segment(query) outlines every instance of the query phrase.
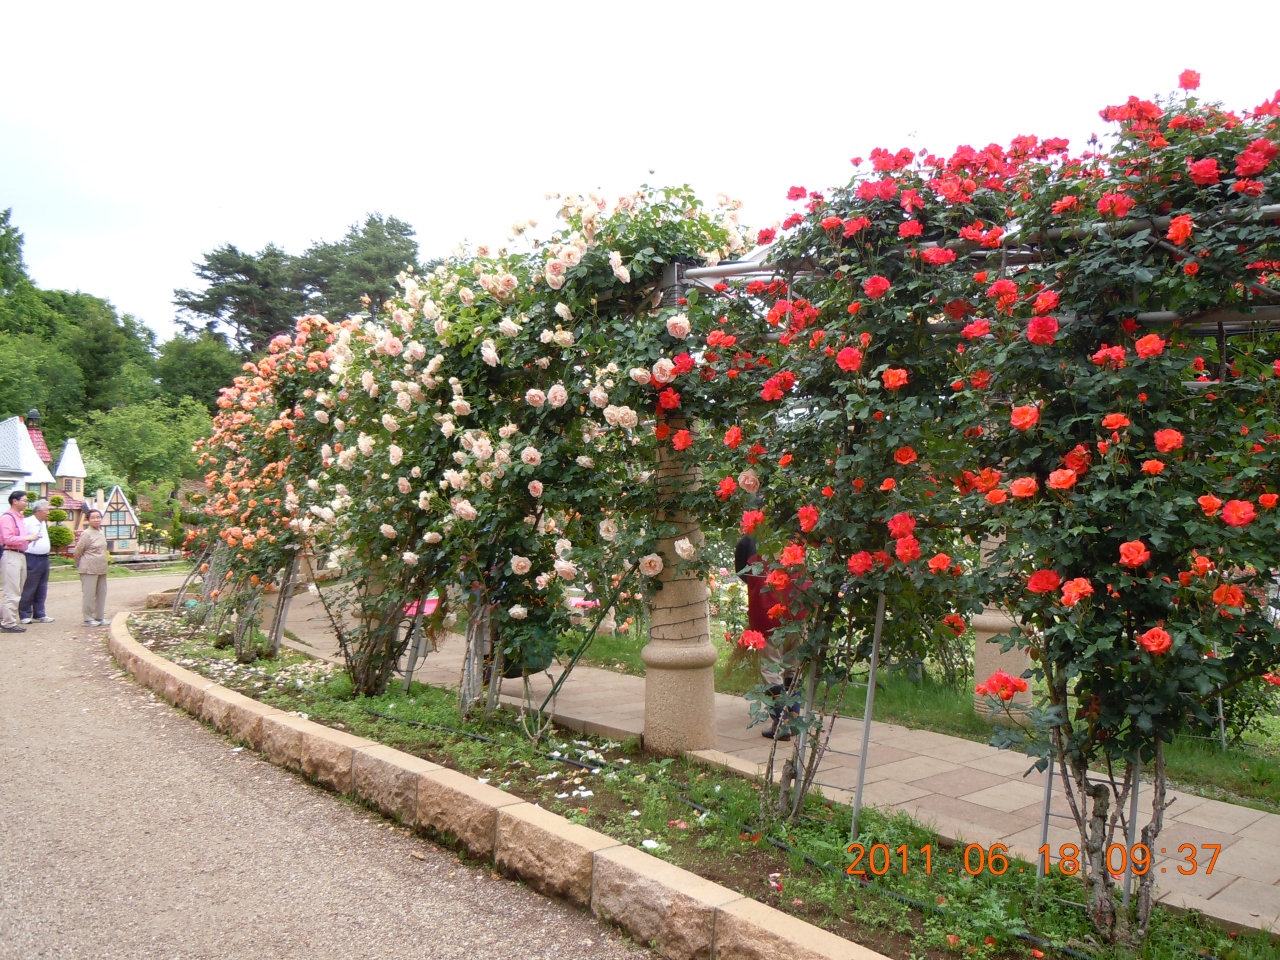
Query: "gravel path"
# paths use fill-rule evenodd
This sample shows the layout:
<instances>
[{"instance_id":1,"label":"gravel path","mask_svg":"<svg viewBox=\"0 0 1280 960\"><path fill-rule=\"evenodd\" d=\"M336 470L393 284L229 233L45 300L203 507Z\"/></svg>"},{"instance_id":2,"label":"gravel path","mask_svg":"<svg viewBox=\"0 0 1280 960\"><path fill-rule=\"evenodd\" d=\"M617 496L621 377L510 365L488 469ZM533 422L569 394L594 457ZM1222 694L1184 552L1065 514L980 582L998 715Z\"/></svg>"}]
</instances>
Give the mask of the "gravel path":
<instances>
[{"instance_id":1,"label":"gravel path","mask_svg":"<svg viewBox=\"0 0 1280 960\"><path fill-rule=\"evenodd\" d=\"M78 583L51 584L49 610L57 623L31 626L24 635L0 634L0 958L333 958L640 958L649 956L581 911L550 901L407 833L244 752L142 689L118 670L105 649L104 630L80 626ZM146 592L178 583L176 577L111 580L108 612L139 604Z\"/></svg>"}]
</instances>

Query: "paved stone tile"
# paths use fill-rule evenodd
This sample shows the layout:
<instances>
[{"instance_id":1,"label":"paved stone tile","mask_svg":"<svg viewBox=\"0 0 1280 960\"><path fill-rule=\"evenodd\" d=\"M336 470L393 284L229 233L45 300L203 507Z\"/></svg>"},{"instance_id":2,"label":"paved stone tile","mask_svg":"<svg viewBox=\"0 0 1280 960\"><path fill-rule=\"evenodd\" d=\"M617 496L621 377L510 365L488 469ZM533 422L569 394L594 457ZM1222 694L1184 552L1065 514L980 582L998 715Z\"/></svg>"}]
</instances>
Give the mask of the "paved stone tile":
<instances>
[{"instance_id":1,"label":"paved stone tile","mask_svg":"<svg viewBox=\"0 0 1280 960\"><path fill-rule=\"evenodd\" d=\"M950 742L940 742L933 745L925 746L919 750L921 754L947 760L951 762L960 763L988 758L997 755L1000 751L988 745L954 738L944 738Z\"/></svg>"},{"instance_id":2,"label":"paved stone tile","mask_svg":"<svg viewBox=\"0 0 1280 960\"><path fill-rule=\"evenodd\" d=\"M895 807L929 795L928 789L915 783L908 784L893 780L881 780L864 785L863 798L864 805L872 805L880 807Z\"/></svg>"},{"instance_id":3,"label":"paved stone tile","mask_svg":"<svg viewBox=\"0 0 1280 960\"><path fill-rule=\"evenodd\" d=\"M1043 787L1015 781L1008 781L997 786L993 786L961 797L965 801L1008 813L1033 803L1043 797ZM1035 818L1039 818L1038 811Z\"/></svg>"},{"instance_id":4,"label":"paved stone tile","mask_svg":"<svg viewBox=\"0 0 1280 960\"><path fill-rule=\"evenodd\" d=\"M1025 755L1010 751L997 751L995 754L969 761L963 761L964 765L976 769L1012 777L1020 777L1032 766L1034 761Z\"/></svg>"},{"instance_id":5,"label":"paved stone tile","mask_svg":"<svg viewBox=\"0 0 1280 960\"><path fill-rule=\"evenodd\" d=\"M903 808L926 820L935 819L940 826L944 823L957 823L973 826L962 834L967 840L980 840L1003 835L1017 829L1026 829L1034 824L1013 817L1009 814L959 799L930 794L925 797L902 804ZM956 837L954 833L947 834Z\"/></svg>"},{"instance_id":6,"label":"paved stone tile","mask_svg":"<svg viewBox=\"0 0 1280 960\"><path fill-rule=\"evenodd\" d=\"M1160 850L1165 851L1163 855L1177 858L1182 856L1178 851L1179 845L1192 844L1199 849L1202 844L1220 844L1224 850L1240 841L1236 834L1225 833L1194 824L1172 821L1166 821L1162 830L1156 840L1158 849L1151 852L1157 856L1161 855Z\"/></svg>"},{"instance_id":7,"label":"paved stone tile","mask_svg":"<svg viewBox=\"0 0 1280 960\"><path fill-rule=\"evenodd\" d=\"M961 767L955 770L913 781L916 787L925 788L931 792L953 797L959 797L1006 783L1005 777L966 767Z\"/></svg>"},{"instance_id":8,"label":"paved stone tile","mask_svg":"<svg viewBox=\"0 0 1280 960\"><path fill-rule=\"evenodd\" d=\"M999 838L1012 852L1026 859L1034 865L1038 859L1041 842L1040 826L1037 822L1034 826L1023 828ZM1050 848L1050 862L1056 862L1059 858L1059 854L1064 845L1073 844L1079 848L1079 835L1076 830L1057 825L1051 823L1046 841Z\"/></svg>"},{"instance_id":9,"label":"paved stone tile","mask_svg":"<svg viewBox=\"0 0 1280 960\"><path fill-rule=\"evenodd\" d=\"M876 780L893 779L902 782L910 782L959 769L957 765L930 757L918 756L877 765L868 769L868 777L874 771Z\"/></svg>"},{"instance_id":10,"label":"paved stone tile","mask_svg":"<svg viewBox=\"0 0 1280 960\"><path fill-rule=\"evenodd\" d=\"M1264 845L1269 849L1280 859L1280 816L1272 815L1247 826L1237 832L1238 837Z\"/></svg>"},{"instance_id":11,"label":"paved stone tile","mask_svg":"<svg viewBox=\"0 0 1280 960\"><path fill-rule=\"evenodd\" d=\"M1189 810L1178 811L1173 818L1182 823L1194 824L1226 833L1234 833L1268 816L1264 812L1245 807L1225 803L1215 800L1207 800Z\"/></svg>"},{"instance_id":12,"label":"paved stone tile","mask_svg":"<svg viewBox=\"0 0 1280 960\"><path fill-rule=\"evenodd\" d=\"M1250 842L1245 840L1222 850L1215 864L1215 875L1219 870L1268 885L1280 883L1280 860L1274 847L1268 844Z\"/></svg>"},{"instance_id":13,"label":"paved stone tile","mask_svg":"<svg viewBox=\"0 0 1280 960\"><path fill-rule=\"evenodd\" d=\"M1280 917L1280 887L1264 884L1242 877L1211 898L1215 907L1225 906L1237 909L1251 917L1255 925L1260 921L1270 924L1274 930Z\"/></svg>"}]
</instances>

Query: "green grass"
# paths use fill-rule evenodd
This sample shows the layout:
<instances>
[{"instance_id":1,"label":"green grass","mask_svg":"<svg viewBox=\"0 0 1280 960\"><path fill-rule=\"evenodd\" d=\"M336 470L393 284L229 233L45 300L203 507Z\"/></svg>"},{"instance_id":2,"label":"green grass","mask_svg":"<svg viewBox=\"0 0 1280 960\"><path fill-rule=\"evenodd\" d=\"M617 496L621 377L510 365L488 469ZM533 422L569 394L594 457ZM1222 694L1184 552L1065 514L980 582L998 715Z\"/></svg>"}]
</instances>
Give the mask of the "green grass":
<instances>
[{"instance_id":1,"label":"green grass","mask_svg":"<svg viewBox=\"0 0 1280 960\"><path fill-rule=\"evenodd\" d=\"M904 816L867 811L859 840L865 847L882 843L893 851L906 844L913 868L904 875L897 866L865 887L804 862L805 854L840 871L847 862L848 808L811 798L798 822L774 825L772 835L785 840L794 852L775 850L761 834L759 784L682 760L659 760L639 754L634 744L620 745L554 730L539 746L532 743L503 715L483 725L460 718L454 693L414 684L407 695L396 688L380 698L352 698L350 681L292 653L245 667L234 664L228 651L210 649L196 639L163 653L207 675L283 709L444 763L611 836L891 956L994 959L1031 957L1032 944L1015 938L1020 932L1085 951L1102 960L1185 960L1189 949L1232 960L1262 960L1276 955L1266 935L1247 932L1233 938L1192 914L1181 916L1156 908L1150 936L1142 951L1090 947L1078 880L1057 875L1037 882L1028 864L1014 860L1004 876L965 873L962 848L943 849L934 834ZM607 758L597 772L567 767L550 754L582 757L589 749ZM908 696L891 701L909 712L927 710ZM931 845L932 873L925 874L919 850ZM492 743L467 739L464 732L483 733ZM682 797L713 811L704 817ZM569 794L583 788L593 792L589 798Z\"/></svg>"},{"instance_id":2,"label":"green grass","mask_svg":"<svg viewBox=\"0 0 1280 960\"><path fill-rule=\"evenodd\" d=\"M164 565L164 569L143 571L131 569L128 565L116 564L109 565L107 575L109 579L116 579L179 574L186 575L191 569L193 565L185 560ZM73 564L55 564L50 571L49 582L71 582L78 581L79 575Z\"/></svg>"},{"instance_id":3,"label":"green grass","mask_svg":"<svg viewBox=\"0 0 1280 960\"><path fill-rule=\"evenodd\" d=\"M1222 751L1218 743L1179 737L1165 751L1170 783L1184 791L1280 813L1280 718L1264 718L1260 731L1250 736L1250 744ZM918 684L901 674L881 672L874 704L874 720L914 728L919 728L983 743L989 742L993 724L975 709L970 685L956 690L927 673ZM644 634L596 635L581 662L638 676L645 675L640 653L646 641ZM712 641L719 654L715 670L717 692L744 695L761 684L757 657L733 657L733 647L723 639L723 631L712 627ZM862 718L866 694L865 686L847 686L839 710L840 715ZM567 636L564 648L575 649L585 634L575 632Z\"/></svg>"}]
</instances>

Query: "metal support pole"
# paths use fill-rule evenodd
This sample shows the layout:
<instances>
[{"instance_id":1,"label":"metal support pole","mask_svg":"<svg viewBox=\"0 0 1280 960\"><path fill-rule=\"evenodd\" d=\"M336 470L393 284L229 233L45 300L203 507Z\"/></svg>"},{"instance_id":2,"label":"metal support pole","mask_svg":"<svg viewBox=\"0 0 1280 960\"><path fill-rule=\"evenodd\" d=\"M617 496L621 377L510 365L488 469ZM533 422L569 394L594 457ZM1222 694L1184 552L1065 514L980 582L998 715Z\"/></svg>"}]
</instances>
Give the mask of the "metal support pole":
<instances>
[{"instance_id":1,"label":"metal support pole","mask_svg":"<svg viewBox=\"0 0 1280 960\"><path fill-rule=\"evenodd\" d=\"M1217 698L1217 717L1219 729L1219 737L1222 751L1225 752L1227 748L1226 729L1223 700L1220 694ZM1216 659L1218 650L1216 642L1213 643L1213 652Z\"/></svg>"},{"instance_id":2,"label":"metal support pole","mask_svg":"<svg viewBox=\"0 0 1280 960\"><path fill-rule=\"evenodd\" d=\"M1132 858L1131 853L1136 842L1136 826L1140 781L1141 762L1140 758L1135 764L1129 814L1127 837L1128 854L1126 858L1126 865L1123 882L1123 906L1127 909L1129 904L1132 878Z\"/></svg>"},{"instance_id":3,"label":"metal support pole","mask_svg":"<svg viewBox=\"0 0 1280 960\"><path fill-rule=\"evenodd\" d=\"M816 695L816 680L818 668L818 660L822 652L810 661L807 679L803 715L803 726L799 732L795 764L795 779L792 792L793 799L792 814L796 814L801 796L801 788L805 774L805 756L808 739L809 722L812 716L814 700Z\"/></svg>"},{"instance_id":4,"label":"metal support pole","mask_svg":"<svg viewBox=\"0 0 1280 960\"><path fill-rule=\"evenodd\" d=\"M1042 804L1042 813L1039 846L1037 852L1037 878L1043 878L1046 874L1048 856L1039 852L1048 844L1048 834L1052 802L1052 791L1055 772L1055 763L1056 757L1051 757L1047 772Z\"/></svg>"},{"instance_id":5,"label":"metal support pole","mask_svg":"<svg viewBox=\"0 0 1280 960\"><path fill-rule=\"evenodd\" d=\"M869 668L868 689L865 703L857 779L851 823L850 842L856 842L858 835L858 827L861 810L875 694L880 644L884 625L886 598L884 592L879 593Z\"/></svg>"}]
</instances>

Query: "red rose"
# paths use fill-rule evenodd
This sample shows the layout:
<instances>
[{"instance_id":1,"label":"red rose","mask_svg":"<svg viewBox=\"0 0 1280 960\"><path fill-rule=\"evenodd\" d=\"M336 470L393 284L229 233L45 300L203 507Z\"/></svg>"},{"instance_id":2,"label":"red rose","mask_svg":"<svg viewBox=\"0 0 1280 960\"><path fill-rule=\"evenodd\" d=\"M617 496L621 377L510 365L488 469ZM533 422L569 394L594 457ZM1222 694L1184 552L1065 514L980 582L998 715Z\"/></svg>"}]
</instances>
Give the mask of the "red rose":
<instances>
[{"instance_id":1,"label":"red rose","mask_svg":"<svg viewBox=\"0 0 1280 960\"><path fill-rule=\"evenodd\" d=\"M925 249L921 253L921 258L927 265L941 265L955 261L957 256L954 250L943 247L933 247Z\"/></svg>"},{"instance_id":2,"label":"red rose","mask_svg":"<svg viewBox=\"0 0 1280 960\"><path fill-rule=\"evenodd\" d=\"M766 581L772 590L777 591L784 590L791 585L792 580L789 574L785 571L781 569L772 569L766 577Z\"/></svg>"},{"instance_id":3,"label":"red rose","mask_svg":"<svg viewBox=\"0 0 1280 960\"><path fill-rule=\"evenodd\" d=\"M1275 508L1280 497L1275 493L1266 493L1260 495L1258 499L1261 506L1268 509Z\"/></svg>"},{"instance_id":4,"label":"red rose","mask_svg":"<svg viewBox=\"0 0 1280 960\"><path fill-rule=\"evenodd\" d=\"M824 218L820 221L820 225L823 229L830 230L834 230L842 228L843 222L839 216L829 216Z\"/></svg>"},{"instance_id":5,"label":"red rose","mask_svg":"<svg viewBox=\"0 0 1280 960\"><path fill-rule=\"evenodd\" d=\"M657 424L655 428L655 438L660 441L664 440L670 435L671 431L670 425L664 422Z\"/></svg>"},{"instance_id":6,"label":"red rose","mask_svg":"<svg viewBox=\"0 0 1280 960\"><path fill-rule=\"evenodd\" d=\"M862 216L848 220L844 224L844 237L851 237L866 228L870 226L870 221L866 216Z\"/></svg>"},{"instance_id":7,"label":"red rose","mask_svg":"<svg viewBox=\"0 0 1280 960\"><path fill-rule=\"evenodd\" d=\"M1141 540L1123 542L1120 546L1120 556L1119 563L1124 566L1135 569L1143 565L1150 559L1151 555L1149 551Z\"/></svg>"},{"instance_id":8,"label":"red rose","mask_svg":"<svg viewBox=\"0 0 1280 960\"><path fill-rule=\"evenodd\" d=\"M731 477L724 477L719 484L716 492L718 497L722 500L726 500L735 493L737 486L735 479Z\"/></svg>"},{"instance_id":9,"label":"red rose","mask_svg":"<svg viewBox=\"0 0 1280 960\"><path fill-rule=\"evenodd\" d=\"M779 459L779 463L780 467L786 467L791 463L793 458L791 454L787 453L782 455Z\"/></svg>"},{"instance_id":10,"label":"red rose","mask_svg":"<svg viewBox=\"0 0 1280 960\"><path fill-rule=\"evenodd\" d=\"M757 245L766 245L772 243L776 237L776 230L769 228L759 230L757 237Z\"/></svg>"},{"instance_id":11,"label":"red rose","mask_svg":"<svg viewBox=\"0 0 1280 960\"><path fill-rule=\"evenodd\" d=\"M1190 179L1199 186L1209 186L1219 183L1220 177L1220 172L1216 158L1209 158L1194 162L1189 156L1186 161L1187 172Z\"/></svg>"},{"instance_id":12,"label":"red rose","mask_svg":"<svg viewBox=\"0 0 1280 960\"><path fill-rule=\"evenodd\" d=\"M1142 471L1146 474L1153 476L1160 474L1164 470L1166 466L1164 462L1156 459L1148 459L1142 465Z\"/></svg>"},{"instance_id":13,"label":"red rose","mask_svg":"<svg viewBox=\"0 0 1280 960\"><path fill-rule=\"evenodd\" d=\"M879 486L879 490L884 491L892 491L896 486L896 481L892 476L884 479Z\"/></svg>"},{"instance_id":14,"label":"red rose","mask_svg":"<svg viewBox=\"0 0 1280 960\"><path fill-rule=\"evenodd\" d=\"M1154 432L1154 439L1157 450L1162 453L1169 453L1182 448L1184 441L1184 435L1179 431L1172 429L1161 429Z\"/></svg>"},{"instance_id":15,"label":"red rose","mask_svg":"<svg viewBox=\"0 0 1280 960\"><path fill-rule=\"evenodd\" d=\"M844 347L836 354L836 361L839 368L847 372L852 372L858 370L862 364L863 356L862 352L856 348L852 347Z\"/></svg>"},{"instance_id":16,"label":"red rose","mask_svg":"<svg viewBox=\"0 0 1280 960\"><path fill-rule=\"evenodd\" d=\"M984 370L978 370L973 373L970 378L971 383L975 389L986 389L990 384L992 377L991 372Z\"/></svg>"},{"instance_id":17,"label":"red rose","mask_svg":"<svg viewBox=\"0 0 1280 960\"><path fill-rule=\"evenodd\" d=\"M920 548L918 540L912 536L906 536L896 540L895 554L900 561L905 564L913 561L919 558L920 554Z\"/></svg>"},{"instance_id":18,"label":"red rose","mask_svg":"<svg viewBox=\"0 0 1280 960\"><path fill-rule=\"evenodd\" d=\"M1243 609L1244 603L1244 594L1241 588L1236 585L1221 584L1213 593L1213 601L1220 607L1229 607Z\"/></svg>"},{"instance_id":19,"label":"red rose","mask_svg":"<svg viewBox=\"0 0 1280 960\"><path fill-rule=\"evenodd\" d=\"M1223 501L1212 495L1207 494L1198 498L1197 502L1202 509L1206 517L1211 517L1215 515L1222 506Z\"/></svg>"},{"instance_id":20,"label":"red rose","mask_svg":"<svg viewBox=\"0 0 1280 960\"><path fill-rule=\"evenodd\" d=\"M882 375L882 379L884 386L887 390L894 391L900 389L906 385L908 381L908 374L907 370L899 368L888 368Z\"/></svg>"},{"instance_id":21,"label":"red rose","mask_svg":"<svg viewBox=\"0 0 1280 960\"><path fill-rule=\"evenodd\" d=\"M673 366L676 374L686 374L693 370L696 366L696 362L690 354L686 353L682 353L672 358Z\"/></svg>"},{"instance_id":22,"label":"red rose","mask_svg":"<svg viewBox=\"0 0 1280 960\"><path fill-rule=\"evenodd\" d=\"M851 556L847 562L847 566L850 573L856 576L862 576L871 570L873 566L873 560L872 556L869 552L864 550Z\"/></svg>"},{"instance_id":23,"label":"red rose","mask_svg":"<svg viewBox=\"0 0 1280 960\"><path fill-rule=\"evenodd\" d=\"M1004 490L998 489L994 489L986 493L985 497L986 501L994 505L999 505L1005 503L1008 499L1008 495Z\"/></svg>"},{"instance_id":24,"label":"red rose","mask_svg":"<svg viewBox=\"0 0 1280 960\"><path fill-rule=\"evenodd\" d=\"M1097 210L1104 215L1113 215L1117 217L1125 217L1134 205L1135 201L1127 195L1113 192L1104 195L1097 203Z\"/></svg>"},{"instance_id":25,"label":"red rose","mask_svg":"<svg viewBox=\"0 0 1280 960\"><path fill-rule=\"evenodd\" d=\"M1199 72L1189 69L1184 69L1179 76L1179 84L1180 88L1189 91L1198 88L1201 78Z\"/></svg>"},{"instance_id":26,"label":"red rose","mask_svg":"<svg viewBox=\"0 0 1280 960\"><path fill-rule=\"evenodd\" d=\"M1056 215L1079 208L1079 197L1070 195L1054 202L1051 206L1051 212Z\"/></svg>"},{"instance_id":27,"label":"red rose","mask_svg":"<svg viewBox=\"0 0 1280 960\"><path fill-rule=\"evenodd\" d=\"M1230 500L1223 506L1221 515L1223 522L1230 526L1237 527L1245 527L1257 517L1254 505L1250 501Z\"/></svg>"},{"instance_id":28,"label":"red rose","mask_svg":"<svg viewBox=\"0 0 1280 960\"><path fill-rule=\"evenodd\" d=\"M945 572L951 566L951 557L944 553L938 553L928 561L928 566L931 572L938 574Z\"/></svg>"},{"instance_id":29,"label":"red rose","mask_svg":"<svg viewBox=\"0 0 1280 960\"><path fill-rule=\"evenodd\" d=\"M783 550L780 556L780 562L783 566L790 567L800 566L805 562L806 550L805 545L792 543L786 546Z\"/></svg>"},{"instance_id":30,"label":"red rose","mask_svg":"<svg viewBox=\"0 0 1280 960\"><path fill-rule=\"evenodd\" d=\"M732 449L736 449L742 442L743 436L741 429L735 425L730 428L725 434L723 440L724 445Z\"/></svg>"},{"instance_id":31,"label":"red rose","mask_svg":"<svg viewBox=\"0 0 1280 960\"><path fill-rule=\"evenodd\" d=\"M990 332L990 324L988 320L984 319L978 319L966 325L961 332L961 337L965 339L974 339L988 335Z\"/></svg>"},{"instance_id":32,"label":"red rose","mask_svg":"<svg viewBox=\"0 0 1280 960\"><path fill-rule=\"evenodd\" d=\"M907 513L899 513L889 519L888 524L889 536L894 539L898 539L913 534L916 527L916 520Z\"/></svg>"},{"instance_id":33,"label":"red rose","mask_svg":"<svg viewBox=\"0 0 1280 960\"><path fill-rule=\"evenodd\" d=\"M1158 334L1151 334L1138 339L1135 344L1135 350L1141 358L1148 359L1159 355L1163 353L1166 343Z\"/></svg>"},{"instance_id":34,"label":"red rose","mask_svg":"<svg viewBox=\"0 0 1280 960\"><path fill-rule=\"evenodd\" d=\"M1172 218L1166 237L1176 245L1183 245L1191 236L1194 229L1194 222L1191 216L1185 214Z\"/></svg>"},{"instance_id":35,"label":"red rose","mask_svg":"<svg viewBox=\"0 0 1280 960\"><path fill-rule=\"evenodd\" d=\"M1033 306L1033 312L1036 314L1046 314L1057 307L1060 301L1059 294L1053 291L1046 290L1038 294Z\"/></svg>"},{"instance_id":36,"label":"red rose","mask_svg":"<svg viewBox=\"0 0 1280 960\"><path fill-rule=\"evenodd\" d=\"M1169 650L1172 645L1172 638L1166 631L1158 627L1154 627L1138 637L1138 644L1153 655L1160 655Z\"/></svg>"},{"instance_id":37,"label":"red rose","mask_svg":"<svg viewBox=\"0 0 1280 960\"><path fill-rule=\"evenodd\" d=\"M813 530L817 523L819 518L819 512L816 507L809 505L804 505L798 511L798 517L802 532L809 532Z\"/></svg>"},{"instance_id":38,"label":"red rose","mask_svg":"<svg viewBox=\"0 0 1280 960\"><path fill-rule=\"evenodd\" d=\"M744 648L750 650L763 650L766 645L766 639L763 634L758 631L751 630L747 630L743 632L739 641L739 645Z\"/></svg>"},{"instance_id":39,"label":"red rose","mask_svg":"<svg viewBox=\"0 0 1280 960\"><path fill-rule=\"evenodd\" d=\"M872 299L878 299L888 292L891 286L890 281L886 278L880 275L876 275L869 278L863 282L862 287L865 295Z\"/></svg>"},{"instance_id":40,"label":"red rose","mask_svg":"<svg viewBox=\"0 0 1280 960\"><path fill-rule=\"evenodd\" d=\"M964 634L968 628L968 626L962 617L957 614L950 614L942 618L942 622L948 626L955 634L956 636L960 636Z\"/></svg>"},{"instance_id":41,"label":"red rose","mask_svg":"<svg viewBox=\"0 0 1280 960\"><path fill-rule=\"evenodd\" d=\"M749 534L753 532L758 525L764 521L764 512L756 510L749 510L744 511L741 523L741 530L743 534Z\"/></svg>"},{"instance_id":42,"label":"red rose","mask_svg":"<svg viewBox=\"0 0 1280 960\"><path fill-rule=\"evenodd\" d=\"M1056 335L1059 329L1059 324L1055 318L1047 316L1035 316L1029 322L1025 334L1028 341L1037 345L1050 346L1055 342Z\"/></svg>"},{"instance_id":43,"label":"red rose","mask_svg":"<svg viewBox=\"0 0 1280 960\"><path fill-rule=\"evenodd\" d=\"M912 447L907 446L898 449L894 454L894 458L897 463L901 465L908 465L918 460L918 456Z\"/></svg>"},{"instance_id":44,"label":"red rose","mask_svg":"<svg viewBox=\"0 0 1280 960\"><path fill-rule=\"evenodd\" d=\"M1009 487L1010 492L1014 497L1021 498L1027 498L1035 496L1039 488L1036 480L1031 477L1024 477L1013 480Z\"/></svg>"},{"instance_id":45,"label":"red rose","mask_svg":"<svg viewBox=\"0 0 1280 960\"><path fill-rule=\"evenodd\" d=\"M1053 471L1049 476L1047 484L1050 488L1060 490L1066 490L1071 488L1075 484L1077 477L1076 472L1066 469Z\"/></svg>"},{"instance_id":46,"label":"red rose","mask_svg":"<svg viewBox=\"0 0 1280 960\"><path fill-rule=\"evenodd\" d=\"M1019 430L1025 431L1036 425L1039 419L1039 409L1036 403L1022 406L1016 406L1012 408L1010 421L1012 426Z\"/></svg>"},{"instance_id":47,"label":"red rose","mask_svg":"<svg viewBox=\"0 0 1280 960\"><path fill-rule=\"evenodd\" d=\"M667 388L660 393L658 399L658 404L661 409L666 410L673 410L679 407L680 401L680 394L672 388Z\"/></svg>"},{"instance_id":48,"label":"red rose","mask_svg":"<svg viewBox=\"0 0 1280 960\"><path fill-rule=\"evenodd\" d=\"M1046 569L1034 571L1028 579L1027 588L1031 593L1042 594L1056 591L1061 583L1061 578L1055 571Z\"/></svg>"},{"instance_id":49,"label":"red rose","mask_svg":"<svg viewBox=\"0 0 1280 960\"><path fill-rule=\"evenodd\" d=\"M923 231L923 227L918 220L911 219L904 222L899 226L898 231L899 236L903 238L909 238L921 235Z\"/></svg>"},{"instance_id":50,"label":"red rose","mask_svg":"<svg viewBox=\"0 0 1280 960\"><path fill-rule=\"evenodd\" d=\"M1062 604L1069 607L1076 605L1081 599L1092 594L1094 590L1090 582L1084 578L1075 578L1063 584L1062 593Z\"/></svg>"},{"instance_id":51,"label":"red rose","mask_svg":"<svg viewBox=\"0 0 1280 960\"><path fill-rule=\"evenodd\" d=\"M1105 415L1102 421L1103 428L1110 431L1118 430L1130 426L1131 422L1127 416L1117 413Z\"/></svg>"},{"instance_id":52,"label":"red rose","mask_svg":"<svg viewBox=\"0 0 1280 960\"><path fill-rule=\"evenodd\" d=\"M673 447L678 451L682 451L689 448L693 442L690 432L685 428L676 432L672 440Z\"/></svg>"},{"instance_id":53,"label":"red rose","mask_svg":"<svg viewBox=\"0 0 1280 960\"><path fill-rule=\"evenodd\" d=\"M805 199L807 195L807 190L801 186L793 186L788 190L787 199L791 201Z\"/></svg>"}]
</instances>

